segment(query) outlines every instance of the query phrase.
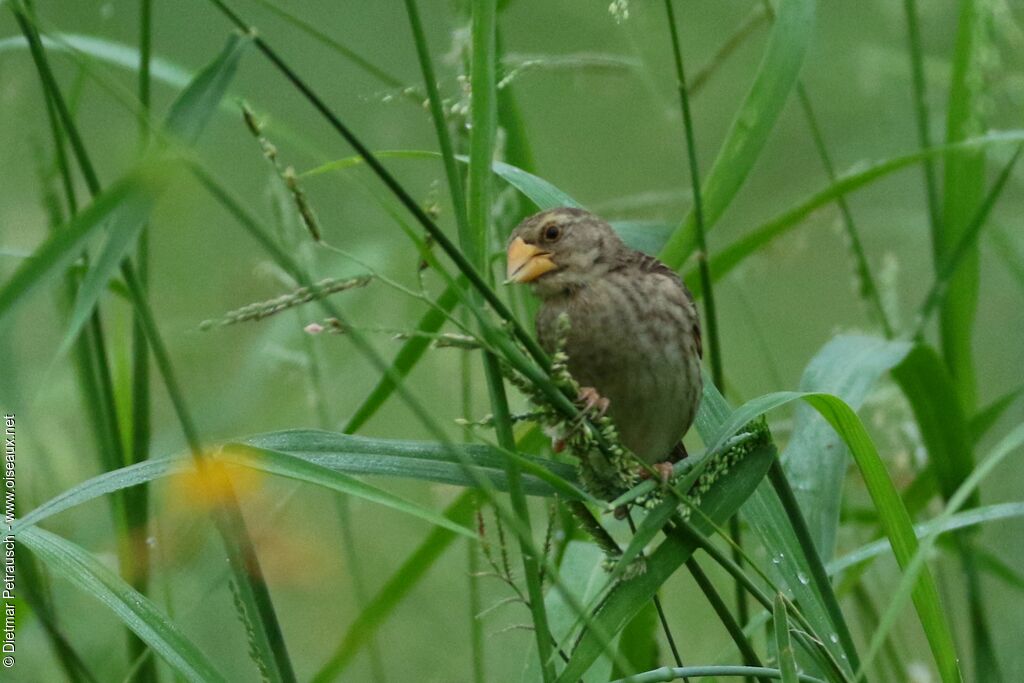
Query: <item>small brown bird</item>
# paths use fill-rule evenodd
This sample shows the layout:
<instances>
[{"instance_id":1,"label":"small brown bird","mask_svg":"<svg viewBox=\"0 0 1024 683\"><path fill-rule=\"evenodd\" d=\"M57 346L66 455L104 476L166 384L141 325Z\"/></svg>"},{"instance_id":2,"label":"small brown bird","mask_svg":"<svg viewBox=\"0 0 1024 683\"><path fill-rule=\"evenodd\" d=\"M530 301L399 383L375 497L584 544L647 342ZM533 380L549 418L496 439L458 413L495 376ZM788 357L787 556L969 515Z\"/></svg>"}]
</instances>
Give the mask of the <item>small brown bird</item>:
<instances>
[{"instance_id":1,"label":"small brown bird","mask_svg":"<svg viewBox=\"0 0 1024 683\"><path fill-rule=\"evenodd\" d=\"M676 273L657 259L627 247L607 222L586 211L574 208L556 208L525 219L512 233L508 247L508 282L529 283L542 303L536 321L539 342L550 353L556 345L556 323L561 313L569 314L570 329L565 349L571 374L581 386L580 399L586 409L608 410L624 445L645 461L657 467L664 478L670 473L671 463L687 455L680 441L694 420L702 391L701 364L702 348L698 315L692 296Z\"/></svg>"}]
</instances>

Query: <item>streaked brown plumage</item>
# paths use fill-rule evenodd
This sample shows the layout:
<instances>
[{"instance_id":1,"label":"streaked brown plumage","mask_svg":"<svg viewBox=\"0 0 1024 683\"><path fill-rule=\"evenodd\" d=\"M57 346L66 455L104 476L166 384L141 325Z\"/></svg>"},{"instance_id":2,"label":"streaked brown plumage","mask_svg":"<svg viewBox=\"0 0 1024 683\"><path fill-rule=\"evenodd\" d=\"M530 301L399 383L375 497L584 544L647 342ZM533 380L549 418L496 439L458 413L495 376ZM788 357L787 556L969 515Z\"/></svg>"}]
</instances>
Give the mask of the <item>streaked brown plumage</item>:
<instances>
[{"instance_id":1,"label":"streaked brown plumage","mask_svg":"<svg viewBox=\"0 0 1024 683\"><path fill-rule=\"evenodd\" d=\"M509 281L528 282L542 303L536 322L539 341L550 353L555 345L555 324L562 311L569 315L571 326L566 348L571 375L584 387L591 387L608 400L608 413L617 427L623 444L649 464L678 459L681 439L694 420L701 394L700 360L702 353L698 314L691 295L675 272L656 259L626 246L606 222L582 209L560 208L542 212L527 219L514 230L509 241Z\"/></svg>"}]
</instances>

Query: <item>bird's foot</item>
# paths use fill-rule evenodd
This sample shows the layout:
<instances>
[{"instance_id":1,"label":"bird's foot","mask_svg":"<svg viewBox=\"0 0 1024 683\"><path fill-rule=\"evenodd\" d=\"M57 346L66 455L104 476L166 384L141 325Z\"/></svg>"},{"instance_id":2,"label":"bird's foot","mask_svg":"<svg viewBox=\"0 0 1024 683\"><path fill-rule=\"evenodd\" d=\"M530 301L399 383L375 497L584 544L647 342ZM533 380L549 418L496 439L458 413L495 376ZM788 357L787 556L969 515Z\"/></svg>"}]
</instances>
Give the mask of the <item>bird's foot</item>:
<instances>
[{"instance_id":1,"label":"bird's foot","mask_svg":"<svg viewBox=\"0 0 1024 683\"><path fill-rule=\"evenodd\" d=\"M581 407L581 411L586 414L596 410L597 417L603 417L609 408L610 402L608 398L601 396L595 388L591 387L581 387L578 394L577 402Z\"/></svg>"},{"instance_id":2,"label":"bird's foot","mask_svg":"<svg viewBox=\"0 0 1024 683\"><path fill-rule=\"evenodd\" d=\"M653 464L651 467L657 472L657 477L662 485L668 484L673 475L673 463L666 461ZM638 472L639 476L642 480L648 479L654 476L647 468L641 467Z\"/></svg>"}]
</instances>

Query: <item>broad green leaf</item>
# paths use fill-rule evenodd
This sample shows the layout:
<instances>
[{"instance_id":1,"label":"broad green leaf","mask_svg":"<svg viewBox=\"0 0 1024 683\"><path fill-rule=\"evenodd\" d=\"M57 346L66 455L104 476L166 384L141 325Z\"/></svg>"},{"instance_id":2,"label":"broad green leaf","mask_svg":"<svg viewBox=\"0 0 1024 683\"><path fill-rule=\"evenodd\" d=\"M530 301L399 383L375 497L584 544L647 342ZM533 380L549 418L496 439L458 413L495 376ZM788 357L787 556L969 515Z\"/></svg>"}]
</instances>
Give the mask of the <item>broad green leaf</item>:
<instances>
[{"instance_id":1,"label":"broad green leaf","mask_svg":"<svg viewBox=\"0 0 1024 683\"><path fill-rule=\"evenodd\" d=\"M844 477L848 464L848 452L841 439L823 418L809 405L798 405L795 410L793 435L782 455L782 461L820 556L825 563L834 555ZM856 411L880 377L903 361L912 348L910 343L865 336L839 336L832 339L815 355L807 366L800 382L800 391L829 393L839 397Z\"/></svg>"},{"instance_id":2,"label":"broad green leaf","mask_svg":"<svg viewBox=\"0 0 1024 683\"><path fill-rule=\"evenodd\" d=\"M294 462L289 464L274 456L249 458L242 464L274 474L300 479L334 488L347 484L340 479L332 479L333 474L364 474L405 477L468 486L475 484L462 470L458 456L449 452L440 444L359 437L313 430L296 430L259 435L246 440L241 446L274 451ZM107 494L190 470L193 460L185 455L151 459L134 465L103 473L70 488L26 514L15 522L13 532L36 524L51 516ZM501 490L505 485L502 453L487 446L464 446L467 457ZM537 467L554 473L551 477L572 481L576 477L571 467L542 459L530 458ZM528 494L551 496L555 490L549 484L525 473L522 481ZM223 457L236 458L229 449Z\"/></svg>"},{"instance_id":3,"label":"broad green leaf","mask_svg":"<svg viewBox=\"0 0 1024 683\"><path fill-rule=\"evenodd\" d=\"M838 636L841 626L834 622L827 605L829 598L823 593L833 590L831 586L820 587L812 580L813 574L809 554L817 549L803 547L792 525L781 500L769 482L765 481L760 484L742 508L744 520L748 522L754 533L768 552L771 573L787 587L807 620L816 631L822 635L822 644L846 673L853 673L847 655Z\"/></svg>"},{"instance_id":4,"label":"broad green leaf","mask_svg":"<svg viewBox=\"0 0 1024 683\"><path fill-rule=\"evenodd\" d=\"M351 474L376 474L402 477L467 486L473 486L474 482L464 471L460 456L444 445L434 442L382 439L315 430L288 430L245 438L243 444L287 453L334 470ZM535 466L532 472L524 472L523 483L526 493L549 496L557 490L550 484L556 479L575 482L575 472L571 466L539 458L528 458ZM486 445L462 445L457 446L492 483L501 490L507 490L505 471L506 455L497 449ZM546 482L537 478L537 474L548 477ZM572 491L563 487L562 492L568 496Z\"/></svg>"},{"instance_id":5,"label":"broad green leaf","mask_svg":"<svg viewBox=\"0 0 1024 683\"><path fill-rule=\"evenodd\" d=\"M657 611L652 600L625 626L620 635L618 644L620 657L625 659L630 667L630 671L622 671L615 667L612 672L611 678L620 678L631 672L652 670L657 667L659 662L658 623Z\"/></svg>"},{"instance_id":6,"label":"broad green leaf","mask_svg":"<svg viewBox=\"0 0 1024 683\"><path fill-rule=\"evenodd\" d=\"M325 683L336 680L345 670L363 645L368 642L391 613L414 588L440 556L458 536L445 528L434 528L374 596L348 629L337 647L326 662L311 680L315 683ZM472 521L476 506L474 492L464 492L442 514L454 524L464 526Z\"/></svg>"},{"instance_id":7,"label":"broad green leaf","mask_svg":"<svg viewBox=\"0 0 1024 683\"><path fill-rule=\"evenodd\" d=\"M66 579L107 607L178 674L187 680L202 683L226 681L201 651L179 631L177 627L146 598L82 548L56 535L36 527L25 527L16 534L16 541L29 549L45 563L53 573Z\"/></svg>"},{"instance_id":8,"label":"broad green leaf","mask_svg":"<svg viewBox=\"0 0 1024 683\"><path fill-rule=\"evenodd\" d=\"M841 436L852 454L877 510L882 527L892 546L898 562L905 569L917 546L910 518L871 440L855 412L838 397L822 393L779 392L760 397L749 402L736 412L762 412L779 407L798 399L804 400L817 410ZM951 633L940 604L934 580L928 568L923 568L913 589L914 604L944 681L954 674L959 675ZM755 504L745 517L763 535L767 532L778 534L783 538L769 536L763 539L766 547L770 548L779 562L791 562L793 551L804 553L816 552L814 548L800 548L786 519L757 508L769 500L762 483L761 491L750 500ZM800 586L815 586L808 573L801 576L799 567L793 567L786 578L795 595ZM705 408L701 410L721 413L722 408ZM719 424L733 424L733 420L724 421L719 417ZM830 637L825 647L835 646ZM701 416L698 415L698 428L702 428ZM781 543L787 535L789 543ZM705 403L709 395L705 391Z\"/></svg>"},{"instance_id":9,"label":"broad green leaf","mask_svg":"<svg viewBox=\"0 0 1024 683\"><path fill-rule=\"evenodd\" d=\"M636 221L614 221L610 223L613 228L622 240L630 247L653 256L657 255L674 229L674 226L663 222L634 220Z\"/></svg>"},{"instance_id":10,"label":"broad green leaf","mask_svg":"<svg viewBox=\"0 0 1024 683\"><path fill-rule=\"evenodd\" d=\"M223 460L268 473L310 483L342 493L367 500L419 518L430 523L474 539L476 535L472 530L454 524L438 513L318 463L279 451L242 444L227 444L217 457Z\"/></svg>"},{"instance_id":11,"label":"broad green leaf","mask_svg":"<svg viewBox=\"0 0 1024 683\"><path fill-rule=\"evenodd\" d=\"M492 167L494 173L521 192L537 205L538 209L543 210L560 207L582 207L579 203L570 196L540 177L503 162L495 161Z\"/></svg>"},{"instance_id":12,"label":"broad green leaf","mask_svg":"<svg viewBox=\"0 0 1024 683\"><path fill-rule=\"evenodd\" d=\"M151 201L164 184L165 172L150 166L143 166L124 177L101 194L66 226L56 232L37 249L30 258L21 263L15 272L0 290L0 320L10 313L13 308L24 300L28 294L37 288L58 281L66 270L83 252L89 240L116 215L123 211L137 213L141 210L139 206Z\"/></svg>"},{"instance_id":13,"label":"broad green leaf","mask_svg":"<svg viewBox=\"0 0 1024 683\"><path fill-rule=\"evenodd\" d=\"M767 48L754 81L732 124L724 142L703 183L702 191L705 229L711 229L729 206L755 164L781 112L796 81L805 52L813 33L815 0L781 0ZM678 271L696 247L696 215L691 211L671 237L660 254L661 260Z\"/></svg>"},{"instance_id":14,"label":"broad green leaf","mask_svg":"<svg viewBox=\"0 0 1024 683\"><path fill-rule=\"evenodd\" d=\"M812 394L804 396L843 437L857 464L879 516L882 527L893 548L894 554L901 568L906 572L918 548L910 518L870 438L855 412L840 400L832 396L820 394ZM942 680L946 683L954 683L962 680L952 634L939 600L937 587L929 569L922 565L914 581L909 583L911 595Z\"/></svg>"}]
</instances>

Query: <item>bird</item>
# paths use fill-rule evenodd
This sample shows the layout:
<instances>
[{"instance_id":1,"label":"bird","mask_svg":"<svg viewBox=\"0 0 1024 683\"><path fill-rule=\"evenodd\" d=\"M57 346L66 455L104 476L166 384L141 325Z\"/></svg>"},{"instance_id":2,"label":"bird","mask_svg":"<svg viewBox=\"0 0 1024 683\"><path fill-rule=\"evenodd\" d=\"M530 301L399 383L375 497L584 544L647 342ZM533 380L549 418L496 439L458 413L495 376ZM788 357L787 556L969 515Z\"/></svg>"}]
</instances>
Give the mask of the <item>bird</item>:
<instances>
[{"instance_id":1,"label":"bird","mask_svg":"<svg viewBox=\"0 0 1024 683\"><path fill-rule=\"evenodd\" d=\"M664 482L671 476L672 464L687 455L681 440L694 421L702 393L702 348L699 315L692 296L676 272L656 258L626 246L608 222L581 208L565 207L546 210L526 218L512 231L507 246L507 283L528 284L541 303L535 320L538 343L550 354L558 344L558 319L564 312L569 318L569 331L563 342L570 374L581 387L578 399L583 410L609 415L624 446L657 471Z\"/></svg>"}]
</instances>

